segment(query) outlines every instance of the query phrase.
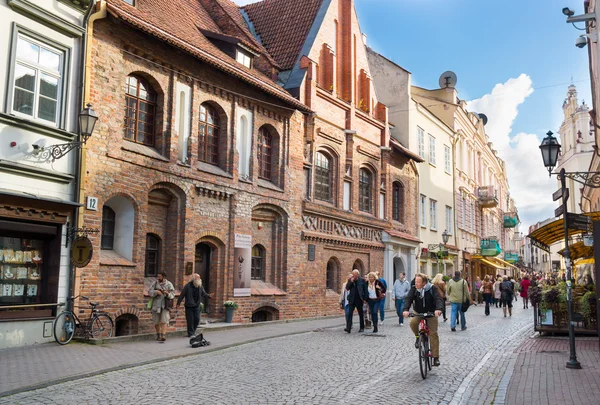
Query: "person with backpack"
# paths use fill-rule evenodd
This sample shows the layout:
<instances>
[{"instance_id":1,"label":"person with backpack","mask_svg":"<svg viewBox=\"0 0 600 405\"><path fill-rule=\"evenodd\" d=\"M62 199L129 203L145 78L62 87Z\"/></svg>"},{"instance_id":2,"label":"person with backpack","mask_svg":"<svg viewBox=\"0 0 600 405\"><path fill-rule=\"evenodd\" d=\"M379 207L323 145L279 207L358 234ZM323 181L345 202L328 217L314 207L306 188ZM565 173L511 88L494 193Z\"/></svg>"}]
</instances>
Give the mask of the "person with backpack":
<instances>
[{"instance_id":1,"label":"person with backpack","mask_svg":"<svg viewBox=\"0 0 600 405\"><path fill-rule=\"evenodd\" d=\"M447 296L451 304L451 328L452 332L456 332L456 323L460 312L460 319L461 331L467 330L465 314L462 310L463 303L467 301L473 303L472 299L469 292L469 288L466 281L461 278L461 271L455 271L454 278L450 280L447 289Z\"/></svg>"},{"instance_id":2,"label":"person with backpack","mask_svg":"<svg viewBox=\"0 0 600 405\"><path fill-rule=\"evenodd\" d=\"M508 310L509 316L512 316L512 312L514 292L514 286L513 282L509 280L508 276L504 275L502 279L502 283L500 284L501 298L502 305L504 316L505 318L507 315L507 308Z\"/></svg>"}]
</instances>

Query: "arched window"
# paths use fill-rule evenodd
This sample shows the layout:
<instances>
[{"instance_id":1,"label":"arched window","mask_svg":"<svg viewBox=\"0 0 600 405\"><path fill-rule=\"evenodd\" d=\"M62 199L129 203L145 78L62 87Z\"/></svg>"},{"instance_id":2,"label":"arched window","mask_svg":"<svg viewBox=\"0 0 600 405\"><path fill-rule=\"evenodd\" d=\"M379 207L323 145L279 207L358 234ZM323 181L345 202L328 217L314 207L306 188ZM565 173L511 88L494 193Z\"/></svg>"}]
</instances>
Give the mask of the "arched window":
<instances>
[{"instance_id":1,"label":"arched window","mask_svg":"<svg viewBox=\"0 0 600 405\"><path fill-rule=\"evenodd\" d=\"M326 274L326 287L327 289L331 289L335 291L337 291L337 279L338 267L336 262L333 258L328 261L327 265Z\"/></svg>"},{"instance_id":2,"label":"arched window","mask_svg":"<svg viewBox=\"0 0 600 405\"><path fill-rule=\"evenodd\" d=\"M252 249L251 275L251 279L256 280L264 280L265 251L265 249L260 245L255 245Z\"/></svg>"},{"instance_id":3,"label":"arched window","mask_svg":"<svg viewBox=\"0 0 600 405\"><path fill-rule=\"evenodd\" d=\"M323 153L317 151L315 158L315 182L314 186L315 190L315 198L324 201L332 201L333 169L332 159Z\"/></svg>"},{"instance_id":4,"label":"arched window","mask_svg":"<svg viewBox=\"0 0 600 405\"><path fill-rule=\"evenodd\" d=\"M392 195L393 199L392 215L394 220L398 221L403 222L404 218L404 185L399 182L394 182L393 185Z\"/></svg>"},{"instance_id":5,"label":"arched window","mask_svg":"<svg viewBox=\"0 0 600 405\"><path fill-rule=\"evenodd\" d=\"M102 212L102 221L101 244L101 249L106 250L112 250L114 245L115 223L115 218L116 216L114 210L109 207L105 205Z\"/></svg>"},{"instance_id":6,"label":"arched window","mask_svg":"<svg viewBox=\"0 0 600 405\"><path fill-rule=\"evenodd\" d=\"M125 99L126 103L125 110L125 120L124 124L125 130L124 138L153 147L155 143L155 112L156 94L148 84L142 79L136 76L128 76L125 87Z\"/></svg>"},{"instance_id":7,"label":"arched window","mask_svg":"<svg viewBox=\"0 0 600 405\"><path fill-rule=\"evenodd\" d=\"M261 127L258 134L258 154L259 174L259 178L265 179L270 181L272 177L272 160L273 138L272 134L265 128Z\"/></svg>"},{"instance_id":8,"label":"arched window","mask_svg":"<svg viewBox=\"0 0 600 405\"><path fill-rule=\"evenodd\" d=\"M145 267L145 277L152 277L156 276L160 270L160 238L153 234L147 234L146 244Z\"/></svg>"},{"instance_id":9,"label":"arched window","mask_svg":"<svg viewBox=\"0 0 600 405\"><path fill-rule=\"evenodd\" d=\"M363 275L364 267L362 262L360 259L356 259L353 265L352 270L357 269L355 270L359 270L360 274Z\"/></svg>"},{"instance_id":10,"label":"arched window","mask_svg":"<svg viewBox=\"0 0 600 405\"><path fill-rule=\"evenodd\" d=\"M200 107L200 116L199 147L198 160L215 165L219 165L219 138L220 134L219 117L215 109L203 103Z\"/></svg>"},{"instance_id":11,"label":"arched window","mask_svg":"<svg viewBox=\"0 0 600 405\"><path fill-rule=\"evenodd\" d=\"M373 192L373 177L372 173L368 170L363 168L359 172L359 210L362 211L371 213L373 208L372 196Z\"/></svg>"}]
</instances>

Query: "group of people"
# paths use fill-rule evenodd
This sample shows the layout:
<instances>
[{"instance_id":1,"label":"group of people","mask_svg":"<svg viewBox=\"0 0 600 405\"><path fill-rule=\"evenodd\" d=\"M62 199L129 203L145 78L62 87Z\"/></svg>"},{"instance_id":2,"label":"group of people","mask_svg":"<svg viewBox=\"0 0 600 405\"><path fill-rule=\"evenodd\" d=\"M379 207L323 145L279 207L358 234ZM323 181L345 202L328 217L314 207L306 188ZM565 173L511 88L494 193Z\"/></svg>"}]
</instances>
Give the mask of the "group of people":
<instances>
[{"instance_id":1,"label":"group of people","mask_svg":"<svg viewBox=\"0 0 600 405\"><path fill-rule=\"evenodd\" d=\"M157 279L152 285L148 292L152 300L151 310L153 323L156 331L156 339L160 342L166 341L166 337L167 327L170 320L170 314L175 298L175 290L173 284L167 280L167 273L161 272L157 275ZM191 276L189 283L186 284L178 297L176 307L179 308L183 300L185 300L185 312L188 337L195 337L197 328L200 322L200 315L201 303L204 298L212 298L214 294L208 294L204 289L202 285L202 281L199 274L196 273Z\"/></svg>"},{"instance_id":2,"label":"group of people","mask_svg":"<svg viewBox=\"0 0 600 405\"><path fill-rule=\"evenodd\" d=\"M340 306L345 310L346 320L346 328L344 329L347 333L351 333L353 316L355 308L359 315L359 332L364 332L365 328L365 315L370 316L373 329L373 333L378 333L379 319L380 315L382 324L385 317L384 307L387 290L387 282L376 272L371 272L362 277L359 270L353 269L352 273L348 274L347 281L343 284L340 296Z\"/></svg>"}]
</instances>

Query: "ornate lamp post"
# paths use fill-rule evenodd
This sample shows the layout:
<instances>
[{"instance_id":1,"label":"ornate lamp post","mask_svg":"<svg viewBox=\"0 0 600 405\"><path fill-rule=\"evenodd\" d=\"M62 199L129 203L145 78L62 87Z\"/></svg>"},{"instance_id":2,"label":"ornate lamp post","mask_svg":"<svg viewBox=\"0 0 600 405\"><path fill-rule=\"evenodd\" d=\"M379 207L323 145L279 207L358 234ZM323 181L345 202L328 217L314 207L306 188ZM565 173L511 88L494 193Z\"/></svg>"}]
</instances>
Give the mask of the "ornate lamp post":
<instances>
[{"instance_id":1,"label":"ornate lamp post","mask_svg":"<svg viewBox=\"0 0 600 405\"><path fill-rule=\"evenodd\" d=\"M449 234L446 229L442 234L442 242L439 246L438 255L438 273L442 273L441 269L441 265L440 261L443 256L444 249L449 239Z\"/></svg>"}]
</instances>

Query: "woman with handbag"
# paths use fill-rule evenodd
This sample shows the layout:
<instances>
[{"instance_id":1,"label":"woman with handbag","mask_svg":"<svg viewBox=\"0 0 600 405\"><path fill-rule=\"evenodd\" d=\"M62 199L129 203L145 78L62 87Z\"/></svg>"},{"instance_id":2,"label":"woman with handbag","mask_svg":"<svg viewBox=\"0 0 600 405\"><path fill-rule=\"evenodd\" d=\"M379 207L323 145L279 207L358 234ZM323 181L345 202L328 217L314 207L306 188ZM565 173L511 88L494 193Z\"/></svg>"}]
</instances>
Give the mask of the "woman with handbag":
<instances>
[{"instance_id":1,"label":"woman with handbag","mask_svg":"<svg viewBox=\"0 0 600 405\"><path fill-rule=\"evenodd\" d=\"M151 309L152 311L152 318L157 335L157 340L163 343L166 339L167 326L170 320L170 314L169 310L173 307L173 301L175 297L174 288L171 282L167 280L167 276L165 272L158 272L157 279L153 284L149 291L149 295L152 301Z\"/></svg>"},{"instance_id":2,"label":"woman with handbag","mask_svg":"<svg viewBox=\"0 0 600 405\"><path fill-rule=\"evenodd\" d=\"M443 311L442 309L443 321L445 322L447 321L446 304L446 284L443 279L443 273L439 273L433 278L432 283L435 287L437 287L439 293L441 297L444 302Z\"/></svg>"},{"instance_id":3,"label":"woman with handbag","mask_svg":"<svg viewBox=\"0 0 600 405\"><path fill-rule=\"evenodd\" d=\"M378 313L380 308L381 300L385 298L386 290L385 286L379 280L375 272L370 272L368 275L368 286L367 284L368 297L367 301L369 305L369 308L371 313L373 325L373 333L378 333Z\"/></svg>"},{"instance_id":4,"label":"woman with handbag","mask_svg":"<svg viewBox=\"0 0 600 405\"><path fill-rule=\"evenodd\" d=\"M499 307L501 308L502 307L501 302L501 295L500 286L502 282L502 279L500 275L498 275L496 280L494 284L493 283L494 291L494 303L497 308Z\"/></svg>"},{"instance_id":5,"label":"woman with handbag","mask_svg":"<svg viewBox=\"0 0 600 405\"><path fill-rule=\"evenodd\" d=\"M489 317L490 311L490 307L492 300L492 295L494 291L494 286L492 282L490 280L490 276L486 275L483 282L481 287L482 291L483 298L485 302L485 315Z\"/></svg>"}]
</instances>

